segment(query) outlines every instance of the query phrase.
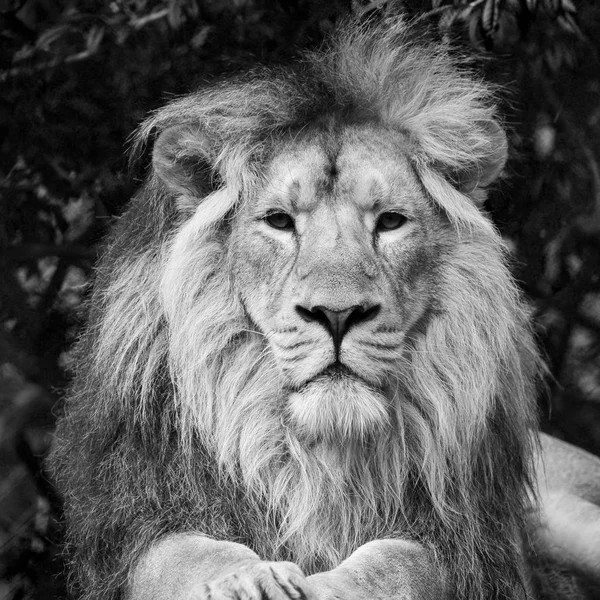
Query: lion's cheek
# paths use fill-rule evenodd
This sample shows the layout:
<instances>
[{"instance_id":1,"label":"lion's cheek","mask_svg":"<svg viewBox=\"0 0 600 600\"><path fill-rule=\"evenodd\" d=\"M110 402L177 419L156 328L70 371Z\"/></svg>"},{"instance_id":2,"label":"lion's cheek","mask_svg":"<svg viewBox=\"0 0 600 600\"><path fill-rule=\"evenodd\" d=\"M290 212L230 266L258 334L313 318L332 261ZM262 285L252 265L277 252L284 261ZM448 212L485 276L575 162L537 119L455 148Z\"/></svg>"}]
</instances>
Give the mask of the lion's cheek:
<instances>
[{"instance_id":1,"label":"lion's cheek","mask_svg":"<svg viewBox=\"0 0 600 600\"><path fill-rule=\"evenodd\" d=\"M347 344L343 345L340 353L340 358L344 365L354 372L359 374L367 383L378 388L383 388L388 381L397 372L397 362L401 360L404 350L403 339L403 335L396 335L394 343L389 345L383 342L381 350L373 347L363 348L356 344Z\"/></svg>"},{"instance_id":2,"label":"lion's cheek","mask_svg":"<svg viewBox=\"0 0 600 600\"><path fill-rule=\"evenodd\" d=\"M253 321L265 332L272 328L271 320L282 308L283 289L286 279L281 275L286 272L287 257L280 254L268 251L270 248L263 248L261 243L251 241L243 248L238 245L233 254L232 258L235 287Z\"/></svg>"},{"instance_id":3,"label":"lion's cheek","mask_svg":"<svg viewBox=\"0 0 600 600\"><path fill-rule=\"evenodd\" d=\"M320 374L334 359L333 347L330 345L311 345L308 351L303 347L295 349L285 349L272 345L271 351L279 370L283 387L289 390L297 390Z\"/></svg>"}]
</instances>

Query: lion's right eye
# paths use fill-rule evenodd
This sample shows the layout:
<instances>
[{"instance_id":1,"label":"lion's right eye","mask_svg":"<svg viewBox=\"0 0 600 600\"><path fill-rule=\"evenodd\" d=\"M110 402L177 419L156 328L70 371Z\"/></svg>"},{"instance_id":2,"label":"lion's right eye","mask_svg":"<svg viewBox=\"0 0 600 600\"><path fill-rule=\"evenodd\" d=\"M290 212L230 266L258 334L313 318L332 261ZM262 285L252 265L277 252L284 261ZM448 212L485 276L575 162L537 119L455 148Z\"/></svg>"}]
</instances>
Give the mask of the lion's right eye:
<instances>
[{"instance_id":1,"label":"lion's right eye","mask_svg":"<svg viewBox=\"0 0 600 600\"><path fill-rule=\"evenodd\" d=\"M396 212L383 212L380 216L377 222L377 227L378 231L389 231L397 229L401 227L407 220L405 216L400 213Z\"/></svg>"},{"instance_id":2,"label":"lion's right eye","mask_svg":"<svg viewBox=\"0 0 600 600\"><path fill-rule=\"evenodd\" d=\"M290 230L294 228L294 224L293 220L291 216L285 213L281 212L278 212L269 214L265 218L266 223L275 229L286 230Z\"/></svg>"}]
</instances>

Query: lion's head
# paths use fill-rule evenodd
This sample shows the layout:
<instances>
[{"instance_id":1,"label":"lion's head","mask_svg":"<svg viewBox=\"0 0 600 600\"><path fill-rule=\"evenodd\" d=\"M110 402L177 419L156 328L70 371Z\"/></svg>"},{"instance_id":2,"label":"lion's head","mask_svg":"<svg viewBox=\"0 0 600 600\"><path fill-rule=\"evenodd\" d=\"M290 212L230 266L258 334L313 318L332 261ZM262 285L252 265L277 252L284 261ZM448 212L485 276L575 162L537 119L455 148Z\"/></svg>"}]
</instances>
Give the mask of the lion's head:
<instances>
[{"instance_id":1,"label":"lion's head","mask_svg":"<svg viewBox=\"0 0 600 600\"><path fill-rule=\"evenodd\" d=\"M486 189L503 170L507 141L495 118L488 90L441 51L416 41L404 24L387 25L373 32L356 26L334 40L325 53L308 56L298 68L255 72L244 78L183 98L155 114L140 130L139 144L156 132L152 176L113 239L98 282L96 315L89 338L88 378L76 393L100 398L94 410L98 430L121 423L120 435L129 435L149 449L160 445L147 431L149 422L168 446L177 437L177 461L193 463L198 446L215 464L213 478L224 478L240 493L239 522L251 524L243 539L264 555L291 557L309 571L332 566L368 539L402 534L434 545L466 598L480 589L507 591L519 579L515 530L522 525L530 455L528 428L534 423L532 405L538 361L519 294L507 270L503 243L481 208ZM180 494L188 507L194 482L173 484L165 494Z\"/></svg>"}]
</instances>

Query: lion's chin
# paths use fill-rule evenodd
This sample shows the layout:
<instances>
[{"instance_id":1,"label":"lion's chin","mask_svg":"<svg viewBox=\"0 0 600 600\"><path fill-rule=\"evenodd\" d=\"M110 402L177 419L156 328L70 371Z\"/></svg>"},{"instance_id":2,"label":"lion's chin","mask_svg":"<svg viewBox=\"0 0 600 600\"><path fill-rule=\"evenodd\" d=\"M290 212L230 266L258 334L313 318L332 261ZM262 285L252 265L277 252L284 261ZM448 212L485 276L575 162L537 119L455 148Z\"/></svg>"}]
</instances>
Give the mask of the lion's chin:
<instances>
[{"instance_id":1,"label":"lion's chin","mask_svg":"<svg viewBox=\"0 0 600 600\"><path fill-rule=\"evenodd\" d=\"M364 382L351 376L338 376L322 375L311 381L297 391L290 394L287 405L289 422L298 438L309 443L325 441L341 442L363 440L381 431L388 423L388 401L382 394Z\"/></svg>"}]
</instances>

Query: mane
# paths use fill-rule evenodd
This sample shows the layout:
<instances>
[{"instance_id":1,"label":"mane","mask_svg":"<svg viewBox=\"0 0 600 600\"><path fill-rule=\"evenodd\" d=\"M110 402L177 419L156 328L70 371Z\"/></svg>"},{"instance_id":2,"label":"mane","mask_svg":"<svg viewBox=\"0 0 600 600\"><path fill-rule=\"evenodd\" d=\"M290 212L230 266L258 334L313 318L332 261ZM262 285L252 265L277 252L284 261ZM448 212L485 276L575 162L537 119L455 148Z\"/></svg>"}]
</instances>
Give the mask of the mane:
<instances>
[{"instance_id":1,"label":"mane","mask_svg":"<svg viewBox=\"0 0 600 600\"><path fill-rule=\"evenodd\" d=\"M420 170L429 166L440 172L448 174L477 170L496 149L497 140L490 134L489 126L495 114L491 87L478 80L461 61L451 56L445 43L434 45L424 40L403 20L396 18L378 24L350 22L342 25L321 51L305 54L302 60L283 68L259 68L237 78L198 91L171 103L146 120L133 138L131 157L136 158L150 137L178 124L193 125L204 135L187 141L179 149L180 157L203 158L230 188L250 192L260 174L260 165L270 154L273 144L285 131L296 131L327 116L335 116L346 122L374 122L408 134L413 146L411 155ZM462 210L477 219L476 214L463 205Z\"/></svg>"},{"instance_id":2,"label":"mane","mask_svg":"<svg viewBox=\"0 0 600 600\"><path fill-rule=\"evenodd\" d=\"M501 239L487 228L472 231L444 267L439 314L431 315L424 332L415 336L400 363L389 428L373 437L345 447L323 444L306 448L282 424L285 420L278 381L278 373L261 333L256 331L229 286L227 259L221 246L210 242L215 233L205 230L201 211L179 231L163 275L161 291L171 333L170 359L183 424L191 439L198 434L214 451L224 474L254 496L257 514L263 511L278 523L276 532L265 524L265 538L253 541L264 556L292 558L309 572L333 567L360 544L401 531L426 542L429 526L452 552L446 559L460 565L471 564L471 574L478 574L482 580L465 584L475 590L502 588L506 567L517 559L516 532L521 528L531 449L529 430L536 425L532 410L538 361L525 310L506 267ZM511 531L515 546L490 548L486 544L500 533L497 528ZM493 568L496 582L485 581ZM485 561L487 574L476 561Z\"/></svg>"},{"instance_id":3,"label":"mane","mask_svg":"<svg viewBox=\"0 0 600 600\"><path fill-rule=\"evenodd\" d=\"M195 530L204 523L213 535L245 542L265 558L292 559L308 572L331 568L363 542L397 533L432 546L461 598L513 598L521 585L518 531L523 530L532 450L529 428L535 425L533 402L539 362L520 295L509 275L501 239L471 199L451 185L455 173L477 170L493 150L489 126L495 115L489 90L439 47L424 45L404 22L346 26L323 51L306 55L299 64L285 68L256 70L246 76L187 96L158 111L142 125L134 141L134 154L155 134L184 123L203 135L189 138L179 147L179 157L207 163L219 176L204 199L188 198L198 207L188 220L177 209L178 198L153 174L117 226L108 243L91 300L90 323L79 348L80 367L68 400L69 412L59 427L53 464L66 496L79 591L83 598L114 598L127 582L127 567L154 538L173 530ZM338 450L325 444L304 446L285 425L278 374L265 339L247 317L233 282L227 244L228 222L241 202L250 200L264 176L263 168L281 137L322 119L326 114L343 123L374 122L409 135L411 159L424 187L459 232L461 241L440 272L440 304L409 343L399 363L387 430ZM81 443L74 449L71 441L79 430Z\"/></svg>"}]
</instances>

